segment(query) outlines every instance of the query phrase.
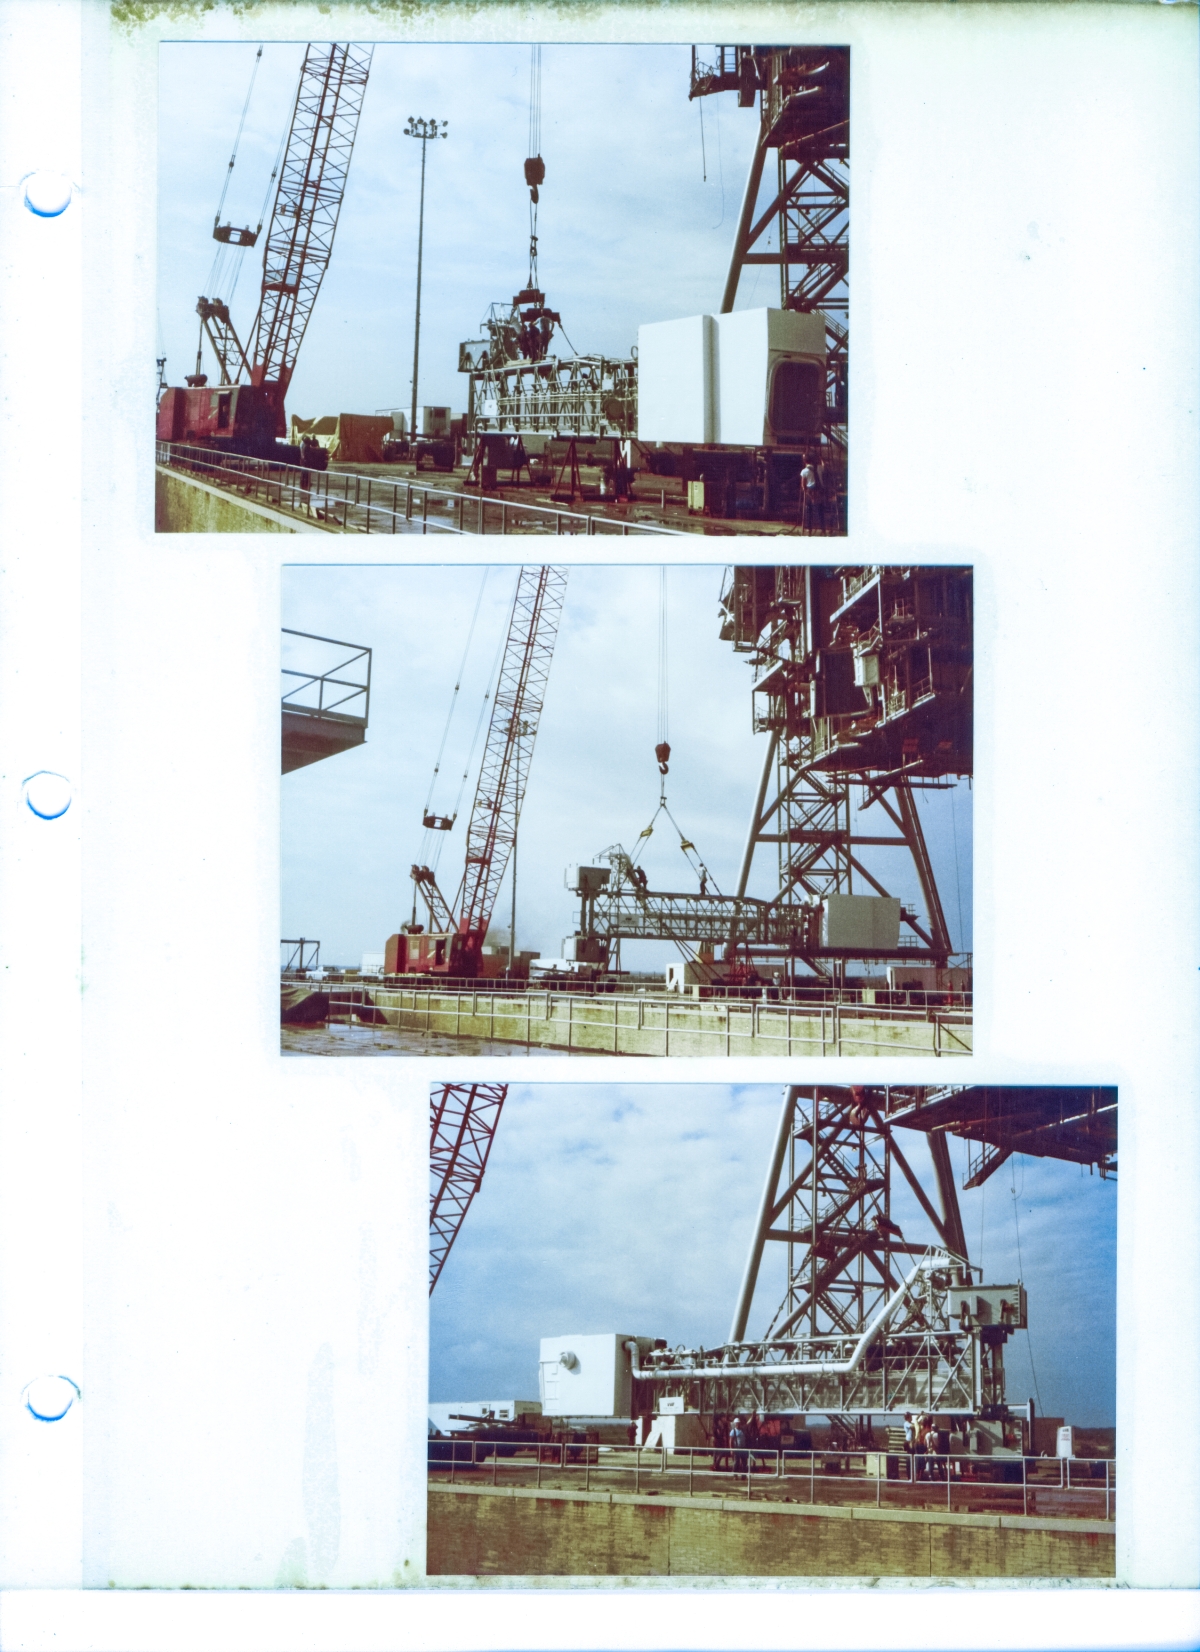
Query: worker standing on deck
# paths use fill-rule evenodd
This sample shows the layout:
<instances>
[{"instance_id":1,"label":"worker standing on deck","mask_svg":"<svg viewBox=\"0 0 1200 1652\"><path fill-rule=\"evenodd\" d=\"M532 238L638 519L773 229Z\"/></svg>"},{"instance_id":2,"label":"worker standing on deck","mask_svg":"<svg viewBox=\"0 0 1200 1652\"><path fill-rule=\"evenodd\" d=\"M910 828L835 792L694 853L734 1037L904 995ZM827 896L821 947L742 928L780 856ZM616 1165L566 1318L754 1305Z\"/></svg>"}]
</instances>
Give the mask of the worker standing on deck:
<instances>
[{"instance_id":1,"label":"worker standing on deck","mask_svg":"<svg viewBox=\"0 0 1200 1652\"><path fill-rule=\"evenodd\" d=\"M729 1434L730 1444L734 1448L733 1457L733 1469L735 1474L744 1474L747 1470L747 1454L748 1437L742 1418L739 1416L735 1418Z\"/></svg>"},{"instance_id":2,"label":"worker standing on deck","mask_svg":"<svg viewBox=\"0 0 1200 1652\"><path fill-rule=\"evenodd\" d=\"M800 474L802 489L802 530L811 533L817 530L819 516L819 491L817 470L810 459L807 458Z\"/></svg>"}]
</instances>

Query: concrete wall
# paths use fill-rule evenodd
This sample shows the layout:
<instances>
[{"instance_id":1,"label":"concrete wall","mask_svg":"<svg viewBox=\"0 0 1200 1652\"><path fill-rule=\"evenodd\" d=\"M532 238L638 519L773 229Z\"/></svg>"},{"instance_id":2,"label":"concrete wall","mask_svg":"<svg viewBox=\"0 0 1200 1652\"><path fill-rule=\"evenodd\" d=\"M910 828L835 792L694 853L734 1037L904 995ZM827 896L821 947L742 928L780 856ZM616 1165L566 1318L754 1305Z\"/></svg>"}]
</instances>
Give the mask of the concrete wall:
<instances>
[{"instance_id":1,"label":"concrete wall","mask_svg":"<svg viewBox=\"0 0 1200 1652\"><path fill-rule=\"evenodd\" d=\"M429 1575L590 1576L777 1576L1112 1577L1115 1553L1113 1526L1093 1522L896 1510L780 1504L744 1504L600 1493L538 1493L532 1490L430 1486L426 1570Z\"/></svg>"},{"instance_id":2,"label":"concrete wall","mask_svg":"<svg viewBox=\"0 0 1200 1652\"><path fill-rule=\"evenodd\" d=\"M868 1011L832 1010L745 1000L682 1000L678 994L589 996L567 992L535 991L515 997L485 991L389 988L371 989L371 1001L389 1024L401 1031L486 1039L547 1048L606 1054L655 1056L906 1055L970 1055L971 1026L940 1024L933 1019L894 1020Z\"/></svg>"},{"instance_id":3,"label":"concrete wall","mask_svg":"<svg viewBox=\"0 0 1200 1652\"><path fill-rule=\"evenodd\" d=\"M204 533L235 532L287 533L324 531L314 523L307 523L248 500L242 499L183 474L156 466L155 493L155 532Z\"/></svg>"}]
</instances>

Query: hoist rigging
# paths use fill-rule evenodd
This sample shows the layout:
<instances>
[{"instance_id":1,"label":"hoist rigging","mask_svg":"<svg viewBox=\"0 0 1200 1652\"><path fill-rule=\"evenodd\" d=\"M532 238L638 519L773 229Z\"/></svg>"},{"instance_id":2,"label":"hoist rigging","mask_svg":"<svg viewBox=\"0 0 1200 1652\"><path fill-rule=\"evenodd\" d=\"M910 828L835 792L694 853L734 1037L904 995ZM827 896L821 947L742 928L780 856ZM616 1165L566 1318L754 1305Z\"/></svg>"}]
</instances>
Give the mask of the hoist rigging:
<instances>
[{"instance_id":1,"label":"hoist rigging","mask_svg":"<svg viewBox=\"0 0 1200 1652\"><path fill-rule=\"evenodd\" d=\"M221 216L232 177L258 71L263 56L263 44L259 43L245 102L239 122L218 205L214 218L212 235L218 243L239 246L254 246L262 227L261 218L256 230L236 229L232 223L221 225Z\"/></svg>"},{"instance_id":2,"label":"hoist rigging","mask_svg":"<svg viewBox=\"0 0 1200 1652\"><path fill-rule=\"evenodd\" d=\"M427 831L450 831L457 817L457 805L450 815L438 815L432 811L434 793L440 772L441 764L457 706L463 675L470 657L475 630L490 569L485 568L482 577L464 648L463 656L455 680L446 722L434 764L423 812L423 824ZM426 852L427 845L423 842L422 853Z\"/></svg>"}]
</instances>

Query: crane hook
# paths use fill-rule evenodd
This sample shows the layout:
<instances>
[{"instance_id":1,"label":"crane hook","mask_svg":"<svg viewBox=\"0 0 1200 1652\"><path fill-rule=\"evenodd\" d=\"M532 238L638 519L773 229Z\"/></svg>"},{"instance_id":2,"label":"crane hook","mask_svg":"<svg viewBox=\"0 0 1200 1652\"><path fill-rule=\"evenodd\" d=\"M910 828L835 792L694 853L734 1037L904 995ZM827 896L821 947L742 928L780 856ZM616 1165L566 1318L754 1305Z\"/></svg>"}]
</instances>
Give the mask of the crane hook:
<instances>
[{"instance_id":1,"label":"crane hook","mask_svg":"<svg viewBox=\"0 0 1200 1652\"><path fill-rule=\"evenodd\" d=\"M655 754L658 764L660 774L665 776L668 772L668 762L671 752L670 744L662 742L655 746Z\"/></svg>"}]
</instances>

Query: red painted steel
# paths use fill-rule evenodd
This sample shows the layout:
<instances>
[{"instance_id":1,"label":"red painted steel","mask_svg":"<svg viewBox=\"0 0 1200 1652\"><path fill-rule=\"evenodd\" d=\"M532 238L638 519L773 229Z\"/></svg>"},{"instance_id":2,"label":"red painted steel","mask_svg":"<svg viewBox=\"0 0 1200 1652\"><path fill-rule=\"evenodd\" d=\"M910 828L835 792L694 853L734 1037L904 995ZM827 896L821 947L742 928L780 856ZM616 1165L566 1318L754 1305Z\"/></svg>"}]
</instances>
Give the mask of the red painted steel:
<instances>
[{"instance_id":1,"label":"red painted steel","mask_svg":"<svg viewBox=\"0 0 1200 1652\"><path fill-rule=\"evenodd\" d=\"M430 1295L435 1286L473 1198L479 1190L508 1088L506 1084L445 1084L430 1088L430 1153L431 1197L430 1211Z\"/></svg>"}]
</instances>

